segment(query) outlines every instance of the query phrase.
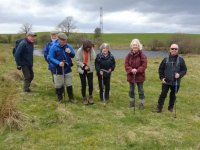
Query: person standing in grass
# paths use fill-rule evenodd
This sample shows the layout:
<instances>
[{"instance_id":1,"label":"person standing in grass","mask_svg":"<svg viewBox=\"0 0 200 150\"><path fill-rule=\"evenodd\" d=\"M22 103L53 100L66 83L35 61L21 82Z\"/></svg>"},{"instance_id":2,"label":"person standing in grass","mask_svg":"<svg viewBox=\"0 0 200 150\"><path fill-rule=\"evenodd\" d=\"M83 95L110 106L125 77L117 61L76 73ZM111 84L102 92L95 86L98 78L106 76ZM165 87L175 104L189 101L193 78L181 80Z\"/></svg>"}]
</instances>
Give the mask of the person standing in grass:
<instances>
[{"instance_id":1,"label":"person standing in grass","mask_svg":"<svg viewBox=\"0 0 200 150\"><path fill-rule=\"evenodd\" d=\"M99 91L100 96L100 100L103 101L105 97L106 102L108 100L109 100L110 83L111 73L115 68L115 61L114 57L109 50L110 48L109 44L105 43L103 43L100 47L100 52L97 56L95 60L95 66L98 78L100 93ZM105 84L105 96L103 99L103 87Z\"/></svg>"},{"instance_id":2,"label":"person standing in grass","mask_svg":"<svg viewBox=\"0 0 200 150\"><path fill-rule=\"evenodd\" d=\"M30 32L28 33L27 33L25 38L20 42L16 49L15 54L14 54L18 70L22 70L22 71L24 78L24 84L23 88L24 92L31 92L30 87L30 85L34 77L33 66L33 54L34 48L33 43L35 42L36 38L37 35L35 33L31 32Z\"/></svg>"},{"instance_id":3,"label":"person standing in grass","mask_svg":"<svg viewBox=\"0 0 200 150\"><path fill-rule=\"evenodd\" d=\"M53 77L53 73L51 69L52 68L51 65L53 65L53 64L49 62L49 53L50 49L53 44L57 39L57 36L58 32L57 31L53 31L49 34L51 34L51 39L44 47L43 51L44 57L46 61L48 64L48 68L51 72L51 73Z\"/></svg>"},{"instance_id":4,"label":"person standing in grass","mask_svg":"<svg viewBox=\"0 0 200 150\"><path fill-rule=\"evenodd\" d=\"M87 40L86 39L83 43L83 44L78 50L76 54L76 60L77 70L79 74L81 82L81 88L82 98L83 96L82 101L84 105L91 104L95 103L94 102L93 97L93 79L94 63L96 56L96 54L93 48L94 45L93 45L91 41ZM86 80L87 78L89 89L89 99L87 99L86 94Z\"/></svg>"},{"instance_id":5,"label":"person standing in grass","mask_svg":"<svg viewBox=\"0 0 200 150\"><path fill-rule=\"evenodd\" d=\"M133 39L130 44L131 51L130 51L126 57L125 62L125 69L127 73L127 80L129 83L129 87L130 87L129 91L130 101L130 107L135 107L135 85L137 85L138 89L140 103L139 101L139 107L140 109L144 109L144 101L145 97L143 87L143 83L145 80L145 71L147 67L147 58L143 52L142 51L142 45L138 39Z\"/></svg>"},{"instance_id":6,"label":"person standing in grass","mask_svg":"<svg viewBox=\"0 0 200 150\"><path fill-rule=\"evenodd\" d=\"M169 89L171 90L169 98L169 102L168 109L170 112L173 112L174 105L176 98L176 93L178 92L180 85L181 78L186 74L187 70L187 68L184 59L178 55L179 46L176 44L172 44L170 47L169 56L163 59L159 67L159 77L162 83L162 90L158 100L158 104L156 110L158 113L162 112L162 110L164 103L166 97L169 90Z\"/></svg>"},{"instance_id":7,"label":"person standing in grass","mask_svg":"<svg viewBox=\"0 0 200 150\"><path fill-rule=\"evenodd\" d=\"M53 73L54 83L56 91L57 98L60 103L63 100L64 86L67 86L67 92L69 99L70 102L75 102L73 94L72 79L72 69L71 71L72 64L71 57L72 59L75 55L75 52L72 46L67 43L67 38L66 34L62 33L58 33L58 38L51 47L50 49L49 56L49 60L53 65L50 66L52 67L51 69Z\"/></svg>"}]
</instances>

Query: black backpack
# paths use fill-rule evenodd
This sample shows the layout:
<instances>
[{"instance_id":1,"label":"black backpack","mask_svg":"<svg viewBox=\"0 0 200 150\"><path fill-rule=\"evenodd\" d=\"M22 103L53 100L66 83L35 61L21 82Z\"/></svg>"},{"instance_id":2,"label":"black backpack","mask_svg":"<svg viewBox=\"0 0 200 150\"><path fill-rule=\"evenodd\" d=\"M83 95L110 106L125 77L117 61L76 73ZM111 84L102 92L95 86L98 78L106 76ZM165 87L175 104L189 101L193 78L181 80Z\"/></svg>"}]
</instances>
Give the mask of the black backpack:
<instances>
[{"instance_id":1,"label":"black backpack","mask_svg":"<svg viewBox=\"0 0 200 150\"><path fill-rule=\"evenodd\" d=\"M15 48L14 46L12 53L13 53L13 57L14 56L17 48L20 43L23 39L24 38L19 38L21 39L17 39L15 42Z\"/></svg>"}]
</instances>

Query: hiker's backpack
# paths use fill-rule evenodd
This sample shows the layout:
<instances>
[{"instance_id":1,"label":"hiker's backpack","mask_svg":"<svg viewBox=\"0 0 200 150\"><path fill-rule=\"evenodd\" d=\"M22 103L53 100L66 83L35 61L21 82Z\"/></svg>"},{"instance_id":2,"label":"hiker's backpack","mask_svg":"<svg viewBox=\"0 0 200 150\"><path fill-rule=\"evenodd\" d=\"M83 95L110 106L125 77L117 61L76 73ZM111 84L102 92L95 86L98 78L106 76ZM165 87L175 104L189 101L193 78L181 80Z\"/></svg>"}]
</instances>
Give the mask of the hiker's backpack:
<instances>
[{"instance_id":1,"label":"hiker's backpack","mask_svg":"<svg viewBox=\"0 0 200 150\"><path fill-rule=\"evenodd\" d=\"M21 39L18 39L15 41L15 45L12 52L13 53L13 57L14 56L17 48L20 43L23 39L24 38L19 38Z\"/></svg>"},{"instance_id":2,"label":"hiker's backpack","mask_svg":"<svg viewBox=\"0 0 200 150\"><path fill-rule=\"evenodd\" d=\"M177 68L179 64L180 59L179 61L180 57L178 56L176 62L176 64L175 64ZM170 56L166 57L166 65L169 61L169 57Z\"/></svg>"}]
</instances>

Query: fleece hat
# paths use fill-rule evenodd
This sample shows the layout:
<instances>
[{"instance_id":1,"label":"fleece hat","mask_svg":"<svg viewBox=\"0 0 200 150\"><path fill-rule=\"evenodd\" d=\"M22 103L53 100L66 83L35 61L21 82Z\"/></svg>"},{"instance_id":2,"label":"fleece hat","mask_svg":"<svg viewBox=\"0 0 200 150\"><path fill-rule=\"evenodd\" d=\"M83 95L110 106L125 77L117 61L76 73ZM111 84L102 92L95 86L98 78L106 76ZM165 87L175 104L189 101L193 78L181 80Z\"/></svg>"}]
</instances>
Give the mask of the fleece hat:
<instances>
[{"instance_id":1,"label":"fleece hat","mask_svg":"<svg viewBox=\"0 0 200 150\"><path fill-rule=\"evenodd\" d=\"M64 33L60 33L57 35L59 39L66 40L68 39L67 35Z\"/></svg>"}]
</instances>

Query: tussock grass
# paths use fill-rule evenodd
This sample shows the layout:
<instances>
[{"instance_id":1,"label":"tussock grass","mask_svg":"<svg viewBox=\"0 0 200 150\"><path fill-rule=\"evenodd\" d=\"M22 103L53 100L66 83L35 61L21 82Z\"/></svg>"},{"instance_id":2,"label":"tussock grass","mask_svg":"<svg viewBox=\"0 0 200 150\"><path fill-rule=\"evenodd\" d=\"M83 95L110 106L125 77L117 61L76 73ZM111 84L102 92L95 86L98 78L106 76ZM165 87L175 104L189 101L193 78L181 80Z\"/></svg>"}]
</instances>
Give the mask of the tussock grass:
<instances>
[{"instance_id":1,"label":"tussock grass","mask_svg":"<svg viewBox=\"0 0 200 150\"><path fill-rule=\"evenodd\" d=\"M6 63L8 55L5 53L1 53L0 58L0 65L2 65Z\"/></svg>"},{"instance_id":2,"label":"tussock grass","mask_svg":"<svg viewBox=\"0 0 200 150\"><path fill-rule=\"evenodd\" d=\"M17 91L16 89L12 87L12 83L7 81L8 82L4 82L4 86L1 86L1 90L0 95L1 93L0 110L0 123L4 125L5 126L9 127L9 129L23 129L24 125L24 122L23 122L26 117L24 114L19 111L18 112L17 105L17 100L18 98Z\"/></svg>"},{"instance_id":3,"label":"tussock grass","mask_svg":"<svg viewBox=\"0 0 200 150\"><path fill-rule=\"evenodd\" d=\"M1 80L4 81L9 81L7 80L14 81L19 81L23 80L23 76L21 72L16 70L12 70L6 74L2 75Z\"/></svg>"}]
</instances>

